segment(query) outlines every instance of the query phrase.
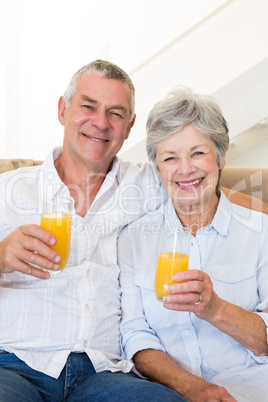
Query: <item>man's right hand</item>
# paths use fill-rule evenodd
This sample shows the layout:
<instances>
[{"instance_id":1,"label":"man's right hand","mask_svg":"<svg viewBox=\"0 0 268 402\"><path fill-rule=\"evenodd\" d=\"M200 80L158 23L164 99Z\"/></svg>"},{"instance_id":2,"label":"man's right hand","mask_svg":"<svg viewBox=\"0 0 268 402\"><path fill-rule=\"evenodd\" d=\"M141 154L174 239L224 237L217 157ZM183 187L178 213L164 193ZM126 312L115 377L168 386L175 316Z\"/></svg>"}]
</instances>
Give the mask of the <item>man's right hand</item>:
<instances>
[{"instance_id":1,"label":"man's right hand","mask_svg":"<svg viewBox=\"0 0 268 402\"><path fill-rule=\"evenodd\" d=\"M190 394L186 397L187 401L192 402L236 402L236 401L228 392L224 387L221 387L213 384L209 384L207 388L200 392L193 389Z\"/></svg>"},{"instance_id":2,"label":"man's right hand","mask_svg":"<svg viewBox=\"0 0 268 402\"><path fill-rule=\"evenodd\" d=\"M16 271L42 279L48 279L50 274L29 264L33 264L49 270L55 270L59 269L60 255L50 247L56 244L56 238L49 232L37 225L33 224L29 224L20 226L0 243L0 273L10 273Z\"/></svg>"}]
</instances>

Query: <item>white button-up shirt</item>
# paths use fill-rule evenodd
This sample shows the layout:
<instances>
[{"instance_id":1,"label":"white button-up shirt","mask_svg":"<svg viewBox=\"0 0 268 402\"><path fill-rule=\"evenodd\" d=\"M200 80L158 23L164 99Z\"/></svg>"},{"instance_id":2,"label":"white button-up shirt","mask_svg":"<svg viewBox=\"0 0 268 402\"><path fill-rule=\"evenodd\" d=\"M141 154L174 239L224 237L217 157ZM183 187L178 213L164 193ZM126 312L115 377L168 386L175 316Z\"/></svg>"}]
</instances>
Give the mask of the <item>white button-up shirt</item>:
<instances>
[{"instance_id":1,"label":"white button-up shirt","mask_svg":"<svg viewBox=\"0 0 268 402\"><path fill-rule=\"evenodd\" d=\"M121 371L128 372L133 365L121 359L120 337L119 328L121 314L120 303L120 293L118 281L119 271L117 263L117 242L118 234L122 227L160 204L163 200L163 191L159 186L159 181L148 164L138 167L126 162L121 162L116 157L113 166L85 217L74 214L73 219L70 257L67 266L62 273L51 275L50 280L42 280L17 272L9 274L0 274L0 348L14 353L31 367L54 377L58 377L71 351L86 352L90 358L97 372L102 370ZM69 191L60 179L54 166L54 160L61 154L61 148L57 148L48 157L43 165L34 167L20 169L0 175L0 241L19 226L28 223L40 224L42 196L62 193L70 197Z\"/></svg>"},{"instance_id":2,"label":"white button-up shirt","mask_svg":"<svg viewBox=\"0 0 268 402\"><path fill-rule=\"evenodd\" d=\"M122 332L125 357L130 360L141 349L155 349L164 351L169 355L181 366L195 375L201 377L210 382L223 386L239 401L262 402L268 400L268 356L259 357L241 345L228 335L219 330L206 321L197 318L194 313L173 311L164 308L162 303L157 300L154 291L154 281L160 234L162 230L171 228L178 219L170 199L160 209L132 223L120 233L118 244L118 258L121 271L120 278L122 289ZM222 193L220 202L215 216L211 225L201 229L191 239L189 269L198 269L208 273L212 280L214 289L218 296L249 311L260 315L268 328L268 314L263 312L268 306L268 216L231 204Z\"/></svg>"}]
</instances>

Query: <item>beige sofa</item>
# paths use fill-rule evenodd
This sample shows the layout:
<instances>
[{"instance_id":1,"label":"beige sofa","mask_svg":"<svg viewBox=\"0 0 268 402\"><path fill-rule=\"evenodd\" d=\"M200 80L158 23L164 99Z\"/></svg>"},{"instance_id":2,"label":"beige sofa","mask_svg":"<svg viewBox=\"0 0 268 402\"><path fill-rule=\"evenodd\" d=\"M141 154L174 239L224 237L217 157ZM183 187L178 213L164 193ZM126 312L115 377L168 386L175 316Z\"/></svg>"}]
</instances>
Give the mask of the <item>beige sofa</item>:
<instances>
[{"instance_id":1,"label":"beige sofa","mask_svg":"<svg viewBox=\"0 0 268 402\"><path fill-rule=\"evenodd\" d=\"M224 187L226 187L232 190L229 197L232 202L232 194L238 191L258 198L268 203L268 168L258 169L260 168L245 168L229 167L225 167L222 172L222 175L220 184ZM20 167L37 165L43 162L31 159L0 159L0 173L10 170L16 169Z\"/></svg>"}]
</instances>

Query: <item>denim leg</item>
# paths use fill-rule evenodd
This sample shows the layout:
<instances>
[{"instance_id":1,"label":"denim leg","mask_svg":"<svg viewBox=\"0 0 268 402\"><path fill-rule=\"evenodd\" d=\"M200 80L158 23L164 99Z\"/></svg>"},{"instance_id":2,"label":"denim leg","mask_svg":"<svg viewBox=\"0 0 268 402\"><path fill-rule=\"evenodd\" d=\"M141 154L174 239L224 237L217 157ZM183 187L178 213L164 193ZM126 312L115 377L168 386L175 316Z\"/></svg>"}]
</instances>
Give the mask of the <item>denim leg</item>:
<instances>
[{"instance_id":1,"label":"denim leg","mask_svg":"<svg viewBox=\"0 0 268 402\"><path fill-rule=\"evenodd\" d=\"M15 402L44 402L40 394L37 390L34 385L33 385L27 380L16 373L10 370L5 369L0 367L0 376L1 380L0 393L0 402L8 402L6 401Z\"/></svg>"},{"instance_id":2,"label":"denim leg","mask_svg":"<svg viewBox=\"0 0 268 402\"><path fill-rule=\"evenodd\" d=\"M1 381L0 392L0 402L40 402L38 401L47 402L62 402L64 397L64 388L65 374L61 372L61 376L57 379L53 378L31 368L14 354L6 352L1 350L0 355L0 377Z\"/></svg>"},{"instance_id":3,"label":"denim leg","mask_svg":"<svg viewBox=\"0 0 268 402\"><path fill-rule=\"evenodd\" d=\"M108 371L102 371L104 372L97 373L88 378L73 391L67 399L68 402L86 402L90 401L95 402L131 402L136 401L143 402L161 402L166 401L173 402L182 402L186 400L176 392L162 385L138 378L134 373L124 373L120 372L112 373Z\"/></svg>"}]
</instances>

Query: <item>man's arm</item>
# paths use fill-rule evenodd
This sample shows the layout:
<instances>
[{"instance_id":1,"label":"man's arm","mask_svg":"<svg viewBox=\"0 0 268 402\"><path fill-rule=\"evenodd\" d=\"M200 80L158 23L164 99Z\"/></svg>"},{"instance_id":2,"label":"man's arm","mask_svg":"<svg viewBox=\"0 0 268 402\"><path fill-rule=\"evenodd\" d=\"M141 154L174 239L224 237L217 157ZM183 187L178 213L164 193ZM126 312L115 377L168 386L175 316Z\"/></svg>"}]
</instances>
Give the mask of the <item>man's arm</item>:
<instances>
[{"instance_id":1,"label":"man's arm","mask_svg":"<svg viewBox=\"0 0 268 402\"><path fill-rule=\"evenodd\" d=\"M234 402L235 400L227 391L225 388L210 383L190 373L182 368L170 357L162 351L150 349L146 349L138 352L134 355L133 359L136 369L142 374L152 381L160 383L176 391L186 399L187 401L192 402L196 401L200 402L215 401Z\"/></svg>"},{"instance_id":2,"label":"man's arm","mask_svg":"<svg viewBox=\"0 0 268 402\"><path fill-rule=\"evenodd\" d=\"M229 201L233 203L249 209L267 214L268 214L268 203L264 202L258 198L236 191L234 191L224 187L220 187Z\"/></svg>"},{"instance_id":3,"label":"man's arm","mask_svg":"<svg viewBox=\"0 0 268 402\"><path fill-rule=\"evenodd\" d=\"M48 245L54 245L56 241L55 237L50 233L37 225L31 224L29 225L22 225L0 242L0 273L10 273L16 271L31 275L41 279L48 279L50 274L31 265L32 264L51 270L55 270L59 269L58 263L60 260L59 254Z\"/></svg>"}]
</instances>

